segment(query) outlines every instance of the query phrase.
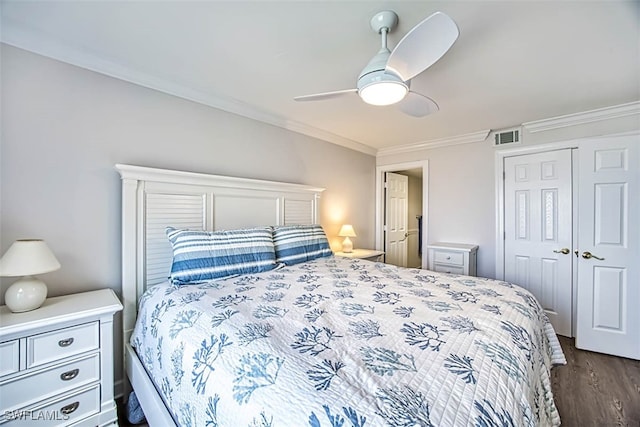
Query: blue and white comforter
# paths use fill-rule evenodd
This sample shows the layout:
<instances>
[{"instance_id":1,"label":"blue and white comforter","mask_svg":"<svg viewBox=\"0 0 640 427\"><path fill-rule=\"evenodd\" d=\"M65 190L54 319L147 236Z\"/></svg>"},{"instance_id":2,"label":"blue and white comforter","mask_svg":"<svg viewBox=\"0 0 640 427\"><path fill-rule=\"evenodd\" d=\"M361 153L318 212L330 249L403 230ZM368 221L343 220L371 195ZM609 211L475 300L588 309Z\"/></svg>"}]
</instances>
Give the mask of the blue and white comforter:
<instances>
[{"instance_id":1,"label":"blue and white comforter","mask_svg":"<svg viewBox=\"0 0 640 427\"><path fill-rule=\"evenodd\" d=\"M235 277L206 284L177 287L168 283L150 288L142 298L132 343L177 421L182 426L328 426L332 427L417 426L555 426L561 423L552 396L549 371L553 364L566 363L553 329L537 301L525 290L508 283L480 278L442 274L426 270L407 269L361 260L330 257L263 273Z\"/></svg>"}]
</instances>

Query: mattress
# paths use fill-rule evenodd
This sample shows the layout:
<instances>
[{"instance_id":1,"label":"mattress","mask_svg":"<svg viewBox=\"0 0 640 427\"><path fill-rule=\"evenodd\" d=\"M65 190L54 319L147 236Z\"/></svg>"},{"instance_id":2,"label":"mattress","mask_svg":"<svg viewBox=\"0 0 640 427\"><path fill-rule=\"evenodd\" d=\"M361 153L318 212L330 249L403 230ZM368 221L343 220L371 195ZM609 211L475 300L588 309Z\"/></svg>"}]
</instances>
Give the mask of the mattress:
<instances>
[{"instance_id":1,"label":"mattress","mask_svg":"<svg viewBox=\"0 0 640 427\"><path fill-rule=\"evenodd\" d=\"M177 423L183 426L491 426L556 426L561 424L551 391L550 370L554 364L566 363L553 328L539 303L528 291L509 283L489 279L438 273L427 270L403 268L364 260L329 257L261 273L233 277L197 285L178 286L167 283L151 287L140 299L138 319L130 341Z\"/></svg>"}]
</instances>

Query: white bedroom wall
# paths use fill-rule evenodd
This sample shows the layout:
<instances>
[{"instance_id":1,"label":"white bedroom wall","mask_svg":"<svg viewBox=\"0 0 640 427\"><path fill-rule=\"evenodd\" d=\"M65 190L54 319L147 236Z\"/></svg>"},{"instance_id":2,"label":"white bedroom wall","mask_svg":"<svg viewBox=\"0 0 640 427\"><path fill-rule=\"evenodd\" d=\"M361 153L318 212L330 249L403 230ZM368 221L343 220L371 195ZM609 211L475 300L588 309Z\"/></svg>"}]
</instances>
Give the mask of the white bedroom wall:
<instances>
[{"instance_id":1,"label":"white bedroom wall","mask_svg":"<svg viewBox=\"0 0 640 427\"><path fill-rule=\"evenodd\" d=\"M102 75L1 44L0 244L2 254L18 238L44 238L62 264L61 270L43 275L51 296L108 287L121 292L121 182L114 165L118 163L306 184L326 188L321 200L321 221L333 245L341 240L336 235L342 222L352 223L358 231L358 247L372 247L374 240L375 160L372 156ZM0 281L0 304L6 289L15 279L5 278Z\"/></svg>"},{"instance_id":2,"label":"white bedroom wall","mask_svg":"<svg viewBox=\"0 0 640 427\"><path fill-rule=\"evenodd\" d=\"M492 134L483 142L420 150L398 154L378 156L377 166L429 159L429 196L428 235L430 243L439 241L478 244L478 275L495 279L496 233L495 156L496 149L493 144ZM524 131L522 145L528 145L566 141L579 138L635 131L640 130L640 116L636 115L601 121L531 134Z\"/></svg>"},{"instance_id":3,"label":"white bedroom wall","mask_svg":"<svg viewBox=\"0 0 640 427\"><path fill-rule=\"evenodd\" d=\"M374 240L374 189L375 157L112 78L11 47L2 44L2 141L0 167L1 186L0 223L2 253L17 238L36 237L45 239L61 262L63 268L44 277L52 296L103 287L120 288L120 178L113 165L119 163L305 184L327 188L321 199L321 221L332 243L342 222L354 223L359 232L359 247L372 247ZM10 280L3 279L3 292Z\"/></svg>"}]
</instances>

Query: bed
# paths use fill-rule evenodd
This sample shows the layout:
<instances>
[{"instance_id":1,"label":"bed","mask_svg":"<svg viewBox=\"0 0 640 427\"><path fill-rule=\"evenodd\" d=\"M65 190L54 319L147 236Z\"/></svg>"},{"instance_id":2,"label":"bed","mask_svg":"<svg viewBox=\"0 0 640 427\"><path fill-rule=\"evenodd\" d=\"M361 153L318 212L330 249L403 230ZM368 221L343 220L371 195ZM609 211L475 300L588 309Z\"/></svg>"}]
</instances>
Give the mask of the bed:
<instances>
[{"instance_id":1,"label":"bed","mask_svg":"<svg viewBox=\"0 0 640 427\"><path fill-rule=\"evenodd\" d=\"M407 269L364 260L340 258L327 253L288 263L278 262L260 271L225 275L208 280L168 280L173 253L165 232L168 225L183 230L240 230L254 227L276 230L299 227L317 227L321 188L118 165L123 181L123 277L125 358L126 372L150 425L213 426L528 426L561 424L551 392L550 368L565 361L557 338L541 307L529 292L509 283L481 278L443 274L421 269Z\"/></svg>"}]
</instances>

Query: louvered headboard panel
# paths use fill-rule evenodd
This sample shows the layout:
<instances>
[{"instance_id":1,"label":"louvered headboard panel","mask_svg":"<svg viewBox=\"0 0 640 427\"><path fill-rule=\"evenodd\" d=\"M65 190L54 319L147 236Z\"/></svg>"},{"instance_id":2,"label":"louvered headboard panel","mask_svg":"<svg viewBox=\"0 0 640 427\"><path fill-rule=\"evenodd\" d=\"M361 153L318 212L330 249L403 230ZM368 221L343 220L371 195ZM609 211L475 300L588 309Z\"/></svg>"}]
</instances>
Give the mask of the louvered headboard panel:
<instances>
[{"instance_id":1,"label":"louvered headboard panel","mask_svg":"<svg viewBox=\"0 0 640 427\"><path fill-rule=\"evenodd\" d=\"M207 228L206 219L206 194L163 194L146 192L145 197L145 247L146 285L155 284L165 281L169 275L171 264L166 262L172 258L172 248L166 236L165 230L168 225L173 227L198 230Z\"/></svg>"},{"instance_id":2,"label":"louvered headboard panel","mask_svg":"<svg viewBox=\"0 0 640 427\"><path fill-rule=\"evenodd\" d=\"M147 287L167 280L171 268L172 250L165 234L166 227L212 230L245 228L257 226L319 223L319 197L324 189L304 185L184 172L117 164L116 168L122 177L122 294L124 307L123 314L123 339L127 342L135 324L138 299Z\"/></svg>"}]
</instances>

